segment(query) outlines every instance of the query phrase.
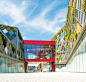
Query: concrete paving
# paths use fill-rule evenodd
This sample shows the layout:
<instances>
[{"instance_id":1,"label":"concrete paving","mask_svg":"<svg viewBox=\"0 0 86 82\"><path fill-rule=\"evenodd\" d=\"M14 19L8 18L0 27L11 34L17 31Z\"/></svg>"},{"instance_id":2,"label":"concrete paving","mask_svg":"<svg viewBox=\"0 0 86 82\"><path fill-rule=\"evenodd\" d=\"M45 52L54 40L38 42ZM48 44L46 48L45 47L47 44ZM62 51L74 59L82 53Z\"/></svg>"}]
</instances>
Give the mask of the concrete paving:
<instances>
[{"instance_id":1,"label":"concrete paving","mask_svg":"<svg viewBox=\"0 0 86 82\"><path fill-rule=\"evenodd\" d=\"M77 73L63 72L46 72L48 73L44 72L46 73L7 73L9 74L6 73L0 74L0 82L86 82L86 73Z\"/></svg>"}]
</instances>

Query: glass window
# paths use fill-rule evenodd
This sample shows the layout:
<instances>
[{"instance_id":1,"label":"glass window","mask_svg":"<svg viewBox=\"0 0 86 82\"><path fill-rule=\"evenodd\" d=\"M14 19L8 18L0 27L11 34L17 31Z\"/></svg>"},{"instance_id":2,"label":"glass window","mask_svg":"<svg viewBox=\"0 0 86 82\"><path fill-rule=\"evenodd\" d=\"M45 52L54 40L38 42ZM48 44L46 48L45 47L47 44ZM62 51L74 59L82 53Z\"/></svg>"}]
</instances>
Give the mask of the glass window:
<instances>
[{"instance_id":1,"label":"glass window","mask_svg":"<svg viewBox=\"0 0 86 82\"><path fill-rule=\"evenodd\" d=\"M11 35L14 34L14 33L11 29L9 32Z\"/></svg>"},{"instance_id":2,"label":"glass window","mask_svg":"<svg viewBox=\"0 0 86 82\"><path fill-rule=\"evenodd\" d=\"M11 36L10 35L9 33L10 32L6 33L7 37Z\"/></svg>"},{"instance_id":3,"label":"glass window","mask_svg":"<svg viewBox=\"0 0 86 82\"><path fill-rule=\"evenodd\" d=\"M5 65L6 71L6 73L9 73L9 67L8 64L9 64L8 60L9 62L8 58L4 58L6 59L5 62L6 67Z\"/></svg>"},{"instance_id":4,"label":"glass window","mask_svg":"<svg viewBox=\"0 0 86 82\"><path fill-rule=\"evenodd\" d=\"M13 72L12 71L12 66L10 58L9 61L9 65L8 63L9 69L9 73Z\"/></svg>"},{"instance_id":5,"label":"glass window","mask_svg":"<svg viewBox=\"0 0 86 82\"><path fill-rule=\"evenodd\" d=\"M18 64L17 66L18 62L15 61L15 71L17 74L18 70Z\"/></svg>"},{"instance_id":6,"label":"glass window","mask_svg":"<svg viewBox=\"0 0 86 82\"><path fill-rule=\"evenodd\" d=\"M82 21L82 25L84 25L85 21L85 16L83 11Z\"/></svg>"},{"instance_id":7,"label":"glass window","mask_svg":"<svg viewBox=\"0 0 86 82\"><path fill-rule=\"evenodd\" d=\"M24 45L25 57L25 58L30 59L50 59L54 58L55 46L53 45L26 45L28 46Z\"/></svg>"},{"instance_id":8,"label":"glass window","mask_svg":"<svg viewBox=\"0 0 86 82\"><path fill-rule=\"evenodd\" d=\"M79 48L79 54L82 54L82 45L80 43Z\"/></svg>"},{"instance_id":9,"label":"glass window","mask_svg":"<svg viewBox=\"0 0 86 82\"><path fill-rule=\"evenodd\" d=\"M82 0L80 0L80 9L81 11L82 4Z\"/></svg>"},{"instance_id":10,"label":"glass window","mask_svg":"<svg viewBox=\"0 0 86 82\"><path fill-rule=\"evenodd\" d=\"M5 66L6 68L5 61L5 57L2 57L2 63L1 67L2 69L2 73L5 73Z\"/></svg>"},{"instance_id":11,"label":"glass window","mask_svg":"<svg viewBox=\"0 0 86 82\"><path fill-rule=\"evenodd\" d=\"M82 52L85 53L86 51L86 36L83 40L82 47Z\"/></svg>"},{"instance_id":12,"label":"glass window","mask_svg":"<svg viewBox=\"0 0 86 82\"><path fill-rule=\"evenodd\" d=\"M45 46L43 45L39 46L41 47L41 50L40 55L41 59L44 59L45 51ZM48 53L49 52L46 52L46 56Z\"/></svg>"},{"instance_id":13,"label":"glass window","mask_svg":"<svg viewBox=\"0 0 86 82\"><path fill-rule=\"evenodd\" d=\"M14 62L15 61L11 60L12 68L12 73L14 73Z\"/></svg>"},{"instance_id":14,"label":"glass window","mask_svg":"<svg viewBox=\"0 0 86 82\"><path fill-rule=\"evenodd\" d=\"M16 36L14 33L13 35L12 35L14 39Z\"/></svg>"},{"instance_id":15,"label":"glass window","mask_svg":"<svg viewBox=\"0 0 86 82\"><path fill-rule=\"evenodd\" d=\"M81 25L82 23L82 17L83 13L81 11Z\"/></svg>"},{"instance_id":16,"label":"glass window","mask_svg":"<svg viewBox=\"0 0 86 82\"><path fill-rule=\"evenodd\" d=\"M6 34L8 32L5 28L4 30L1 30Z\"/></svg>"},{"instance_id":17,"label":"glass window","mask_svg":"<svg viewBox=\"0 0 86 82\"><path fill-rule=\"evenodd\" d=\"M2 64L1 59L1 55L0 58L0 74L1 72L1 66Z\"/></svg>"},{"instance_id":18,"label":"glass window","mask_svg":"<svg viewBox=\"0 0 86 82\"><path fill-rule=\"evenodd\" d=\"M81 19L81 14L79 10L79 22Z\"/></svg>"},{"instance_id":19,"label":"glass window","mask_svg":"<svg viewBox=\"0 0 86 82\"><path fill-rule=\"evenodd\" d=\"M33 44L31 48L32 56L32 60L33 58L36 54L36 48L35 50L36 46L34 45Z\"/></svg>"},{"instance_id":20,"label":"glass window","mask_svg":"<svg viewBox=\"0 0 86 82\"><path fill-rule=\"evenodd\" d=\"M76 18L78 18L78 11L76 9Z\"/></svg>"},{"instance_id":21,"label":"glass window","mask_svg":"<svg viewBox=\"0 0 86 82\"><path fill-rule=\"evenodd\" d=\"M36 45L36 53L37 59L40 59L41 58L40 53L41 55L41 46L40 45Z\"/></svg>"}]
</instances>

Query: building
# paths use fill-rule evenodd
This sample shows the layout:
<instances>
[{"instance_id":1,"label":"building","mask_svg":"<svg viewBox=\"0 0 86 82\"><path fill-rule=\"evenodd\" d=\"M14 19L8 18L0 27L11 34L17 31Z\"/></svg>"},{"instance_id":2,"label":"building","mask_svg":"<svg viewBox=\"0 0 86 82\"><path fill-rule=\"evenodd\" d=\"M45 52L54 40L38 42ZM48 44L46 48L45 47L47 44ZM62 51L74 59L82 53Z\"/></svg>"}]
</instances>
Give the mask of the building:
<instances>
[{"instance_id":1,"label":"building","mask_svg":"<svg viewBox=\"0 0 86 82\"><path fill-rule=\"evenodd\" d=\"M0 73L8 73L23 72L27 72L27 67L28 62L48 62L49 68L50 70L55 71L63 71L80 72L86 72L86 64L85 66L86 60L86 0L69 0L67 14L66 18L66 22L62 29L50 40L52 41L43 41L29 40L25 40L23 41L21 34L19 31L20 30L16 27L9 26L0 24ZM46 68L47 68L46 64L44 64ZM39 67L42 67L42 65L39 65ZM23 49L23 45L24 43L24 47Z\"/></svg>"},{"instance_id":2,"label":"building","mask_svg":"<svg viewBox=\"0 0 86 82\"><path fill-rule=\"evenodd\" d=\"M56 50L55 63L56 71L64 71L79 72L86 72L86 64L85 66L86 60L86 0L70 0L68 6L67 14L66 19L66 23L62 29L50 40L52 41L56 41Z\"/></svg>"},{"instance_id":3,"label":"building","mask_svg":"<svg viewBox=\"0 0 86 82\"><path fill-rule=\"evenodd\" d=\"M21 34L19 31L19 29L15 27L4 25L0 24L0 73L11 73L20 72L24 72L24 55L23 40Z\"/></svg>"},{"instance_id":4,"label":"building","mask_svg":"<svg viewBox=\"0 0 86 82\"><path fill-rule=\"evenodd\" d=\"M31 40L25 40L23 41L24 43L24 48L25 60L26 64L29 62L49 62L50 64L51 69L50 67L50 69L54 71L55 71L55 64L54 66L55 58L55 54L56 50L55 52L56 42L54 41L45 41ZM27 71L27 64L25 68L26 68Z\"/></svg>"}]
</instances>

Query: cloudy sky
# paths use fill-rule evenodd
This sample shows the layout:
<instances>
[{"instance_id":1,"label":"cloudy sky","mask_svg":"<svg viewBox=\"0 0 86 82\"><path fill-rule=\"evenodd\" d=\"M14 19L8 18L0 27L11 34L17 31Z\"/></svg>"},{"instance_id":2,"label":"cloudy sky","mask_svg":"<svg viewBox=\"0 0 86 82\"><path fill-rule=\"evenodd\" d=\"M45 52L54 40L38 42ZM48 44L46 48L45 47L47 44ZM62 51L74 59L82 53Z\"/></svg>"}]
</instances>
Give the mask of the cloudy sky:
<instances>
[{"instance_id":1,"label":"cloudy sky","mask_svg":"<svg viewBox=\"0 0 86 82\"><path fill-rule=\"evenodd\" d=\"M68 2L70 0L0 0L0 24L3 24L11 26L18 27L22 35L23 39L28 40L49 40L63 27L65 23L67 10Z\"/></svg>"}]
</instances>

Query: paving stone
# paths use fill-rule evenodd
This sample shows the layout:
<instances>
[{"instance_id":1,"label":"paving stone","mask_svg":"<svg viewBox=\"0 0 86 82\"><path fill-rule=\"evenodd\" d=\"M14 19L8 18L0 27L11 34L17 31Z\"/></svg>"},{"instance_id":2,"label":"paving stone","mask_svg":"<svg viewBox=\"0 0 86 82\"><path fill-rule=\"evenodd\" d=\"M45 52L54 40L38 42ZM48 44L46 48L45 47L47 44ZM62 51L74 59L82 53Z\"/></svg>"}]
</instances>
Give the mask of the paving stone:
<instances>
[{"instance_id":1,"label":"paving stone","mask_svg":"<svg viewBox=\"0 0 86 82\"><path fill-rule=\"evenodd\" d=\"M15 73L7 74L9 73L5 74L7 73L3 74L0 74L0 82L86 82L86 73L77 73L63 72L50 72L48 73Z\"/></svg>"}]
</instances>

